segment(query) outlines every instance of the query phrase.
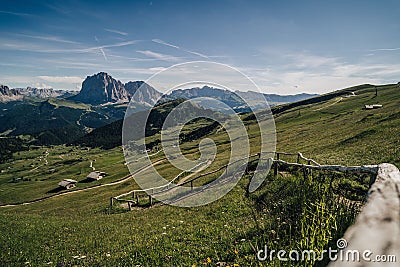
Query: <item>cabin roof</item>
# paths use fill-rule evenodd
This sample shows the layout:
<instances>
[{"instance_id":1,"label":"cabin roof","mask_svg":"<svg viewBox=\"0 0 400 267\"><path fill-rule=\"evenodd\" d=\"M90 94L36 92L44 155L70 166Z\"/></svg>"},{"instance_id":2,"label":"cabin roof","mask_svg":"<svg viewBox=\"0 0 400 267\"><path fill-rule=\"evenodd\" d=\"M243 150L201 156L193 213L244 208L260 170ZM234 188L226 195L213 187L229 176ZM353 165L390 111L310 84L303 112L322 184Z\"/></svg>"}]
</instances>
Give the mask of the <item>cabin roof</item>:
<instances>
[{"instance_id":1,"label":"cabin roof","mask_svg":"<svg viewBox=\"0 0 400 267\"><path fill-rule=\"evenodd\" d=\"M76 184L77 182L77 181L70 179L64 179L63 181L59 182L59 184L57 185L64 187L65 187L70 184Z\"/></svg>"}]
</instances>

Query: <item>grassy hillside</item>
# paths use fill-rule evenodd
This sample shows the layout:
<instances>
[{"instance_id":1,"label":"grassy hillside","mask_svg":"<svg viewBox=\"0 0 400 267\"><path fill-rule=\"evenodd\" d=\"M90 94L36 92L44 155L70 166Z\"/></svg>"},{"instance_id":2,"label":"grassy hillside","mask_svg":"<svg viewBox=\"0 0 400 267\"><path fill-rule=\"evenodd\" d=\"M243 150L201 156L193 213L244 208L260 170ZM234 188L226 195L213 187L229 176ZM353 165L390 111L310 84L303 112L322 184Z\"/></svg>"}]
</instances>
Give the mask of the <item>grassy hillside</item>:
<instances>
[{"instance_id":1,"label":"grassy hillside","mask_svg":"<svg viewBox=\"0 0 400 267\"><path fill-rule=\"evenodd\" d=\"M364 164L374 164L382 162L389 162L400 166L400 142L399 138L400 122L400 88L396 85L377 86L379 96L375 96L375 87L366 85L347 89L345 91L354 92L356 96L349 96L349 93L318 103L298 106L275 115L275 120L277 127L278 149L286 151L301 151L322 163L355 165ZM382 104L382 108L370 110L366 110L363 105Z\"/></svg>"},{"instance_id":2,"label":"grassy hillside","mask_svg":"<svg viewBox=\"0 0 400 267\"><path fill-rule=\"evenodd\" d=\"M302 173L292 169L283 170L276 178L269 174L262 188L251 194L245 192L253 170L250 166L247 174L229 194L214 203L199 208L180 208L157 204L152 207L137 208L130 212L122 207L109 210L109 198L139 187L130 179L115 185L95 187L119 180L128 174L120 148L83 150L78 147L53 146L32 148L14 155L14 161L0 165L0 204L21 202L53 196L48 199L29 205L0 208L0 261L6 266L210 266L225 266L279 266L280 262L259 262L256 258L256 252L267 244L270 249L322 249L334 243L352 221L358 210L357 206L367 190L368 177L335 173L317 172L305 179ZM345 92L312 102L301 103L275 111L278 142L277 151L299 151L321 163L343 164L348 165L388 162L400 165L399 140L398 136L400 121L399 107L400 89L395 85L379 86L377 98L373 87L368 85L345 90L355 92L355 96L346 97L349 93ZM224 130L206 132L216 142L218 149L217 160L202 173L215 170L226 164L229 158L230 145ZM191 159L199 156L198 145L200 141L193 133L196 129L207 127L211 122L199 121L186 126L184 133L191 137L181 144L181 150ZM252 154L259 149L259 128L249 115L243 115L250 138ZM171 178L180 171L164 160L163 152L151 157L152 162L163 161L155 166L161 173ZM71 190L72 194L57 195L57 183L64 178L78 179L78 187ZM98 182L85 183L85 176L91 171L90 162L97 169L111 174ZM381 109L365 110L364 104L383 104ZM204 183L218 176L218 172L198 183ZM298 266L309 266L310 263L299 262ZM328 182L335 177L332 187ZM282 264L290 267L295 263ZM13 182L16 177L24 178Z\"/></svg>"},{"instance_id":3,"label":"grassy hillside","mask_svg":"<svg viewBox=\"0 0 400 267\"><path fill-rule=\"evenodd\" d=\"M116 105L92 106L85 104L77 103L63 99L50 98L46 100L41 100L32 98L28 98L23 101L17 101L5 103L0 103L1 114L0 115L0 135L7 136L30 135L34 139L31 143L42 145L51 145L69 143L85 135L89 130L103 126L120 119L124 117L125 111L127 105ZM143 110L147 108L142 105L137 103L137 110Z\"/></svg>"}]
</instances>

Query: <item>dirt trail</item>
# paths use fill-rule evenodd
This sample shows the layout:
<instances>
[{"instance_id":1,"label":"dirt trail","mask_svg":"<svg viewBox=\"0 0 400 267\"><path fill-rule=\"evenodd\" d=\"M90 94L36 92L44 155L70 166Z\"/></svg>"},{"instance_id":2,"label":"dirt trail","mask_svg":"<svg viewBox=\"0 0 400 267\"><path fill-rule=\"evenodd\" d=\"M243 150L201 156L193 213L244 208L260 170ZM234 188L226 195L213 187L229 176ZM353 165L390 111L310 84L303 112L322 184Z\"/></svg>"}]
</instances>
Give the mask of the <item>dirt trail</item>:
<instances>
[{"instance_id":1,"label":"dirt trail","mask_svg":"<svg viewBox=\"0 0 400 267\"><path fill-rule=\"evenodd\" d=\"M340 97L338 100L333 103L322 107L314 110L314 111L318 111L323 109L334 105L338 103L343 100L343 97Z\"/></svg>"},{"instance_id":2,"label":"dirt trail","mask_svg":"<svg viewBox=\"0 0 400 267\"><path fill-rule=\"evenodd\" d=\"M72 191L63 192L58 194L53 195L44 197L37 199L25 202L9 204L6 204L0 205L0 208L7 207L11 207L27 205L39 202L48 199L57 197L81 192L108 186L111 186L123 183L127 181L133 177L135 175L141 173L141 172L146 170L153 166L157 165L166 160L162 159L155 162L140 169L133 174L130 174L114 182L98 185L92 187L74 190Z\"/></svg>"}]
</instances>

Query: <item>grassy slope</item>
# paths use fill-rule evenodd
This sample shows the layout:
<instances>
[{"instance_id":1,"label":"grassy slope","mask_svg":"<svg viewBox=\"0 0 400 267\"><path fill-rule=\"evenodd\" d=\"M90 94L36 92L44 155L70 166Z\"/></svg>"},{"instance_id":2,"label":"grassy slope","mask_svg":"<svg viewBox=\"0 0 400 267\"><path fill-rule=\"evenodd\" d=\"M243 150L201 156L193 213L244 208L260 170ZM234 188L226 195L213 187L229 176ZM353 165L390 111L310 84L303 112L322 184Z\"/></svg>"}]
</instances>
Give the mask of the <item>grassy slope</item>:
<instances>
[{"instance_id":1,"label":"grassy slope","mask_svg":"<svg viewBox=\"0 0 400 267\"><path fill-rule=\"evenodd\" d=\"M136 187L133 181L114 186L58 197L27 206L0 209L0 223L2 227L0 237L0 261L14 266L23 265L27 260L33 266L41 266L49 262L54 266L61 262L89 266L122 266L140 264L144 266L183 266L200 265L208 256L214 265L218 261L236 262L244 266L256 263L252 246L258 245L255 229L268 222L271 227L277 227L279 220L268 220L266 212L256 210L253 200L245 197L244 187L248 181L245 177L229 194L218 201L204 207L194 208L178 208L167 206L156 206L146 210L107 214L108 198ZM322 163L365 164L387 161L399 165L399 143L398 134L400 117L398 111L399 89L394 86L379 87L379 96L375 99L373 88L357 92L358 96L344 99L340 102L331 106L337 99L308 106L301 106L277 115L278 150L291 151L302 151L307 156L313 157ZM30 165L38 165L45 149L19 153L21 160L1 165L1 170L7 170L0 175L0 202L5 203L27 200L46 195L48 190L53 188L60 179L69 178L83 179L89 170L89 161L96 157L95 167L113 175L97 183L103 183L123 177L127 172L120 149L83 151L59 146L49 150L49 164L35 172ZM222 141L226 138L222 132L212 136L221 143L219 156L226 159L229 146ZM196 156L197 140L183 145L182 150ZM383 108L369 111L363 110L363 104L383 103ZM250 135L255 136L251 143L257 145L256 124L249 122ZM10 178L23 176L32 180L9 184ZM170 175L176 172L166 164L157 167ZM63 161L71 159L83 160L64 165ZM265 239L273 240L278 237L266 233ZM72 258L80 254L88 257L81 259ZM45 173L50 169L57 169L52 175ZM226 160L215 162L213 169ZM281 192L282 189L271 188L272 192ZM84 186L90 186L94 184L78 184L78 188ZM34 181L43 177L47 177L42 181Z\"/></svg>"},{"instance_id":2,"label":"grassy slope","mask_svg":"<svg viewBox=\"0 0 400 267\"><path fill-rule=\"evenodd\" d=\"M275 119L277 127L278 145L278 150L289 151L300 151L322 163L351 165L366 164L374 164L384 162L388 162L400 165L399 137L400 123L400 88L396 85L378 86L378 96L375 98L375 90L373 86L356 91L356 96L350 97L343 97L341 101L335 104L340 97L318 104L298 107L282 114L278 114ZM383 104L381 109L365 110L364 104Z\"/></svg>"}]
</instances>

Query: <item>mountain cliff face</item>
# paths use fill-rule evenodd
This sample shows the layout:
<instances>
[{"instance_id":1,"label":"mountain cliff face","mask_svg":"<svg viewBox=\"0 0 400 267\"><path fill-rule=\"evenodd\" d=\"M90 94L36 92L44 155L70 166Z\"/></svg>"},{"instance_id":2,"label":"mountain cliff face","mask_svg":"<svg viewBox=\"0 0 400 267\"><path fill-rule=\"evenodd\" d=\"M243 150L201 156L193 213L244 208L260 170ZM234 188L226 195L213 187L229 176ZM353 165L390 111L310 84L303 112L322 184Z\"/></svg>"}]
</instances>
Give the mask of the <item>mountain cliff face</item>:
<instances>
[{"instance_id":1,"label":"mountain cliff face","mask_svg":"<svg viewBox=\"0 0 400 267\"><path fill-rule=\"evenodd\" d=\"M129 82L124 85L126 90L127 90L130 95L131 99L132 99L136 102L143 104L147 104L154 105L162 95L162 94L155 89L154 88L143 81L136 81L134 82Z\"/></svg>"},{"instance_id":2,"label":"mountain cliff face","mask_svg":"<svg viewBox=\"0 0 400 267\"><path fill-rule=\"evenodd\" d=\"M100 73L87 77L82 84L82 89L77 95L70 98L72 100L95 105L109 103L124 103L128 102L133 98L135 102L143 104L153 105L162 94L149 85L142 81L130 82L124 84L120 81L115 80L113 77L104 72L100 72Z\"/></svg>"},{"instance_id":3,"label":"mountain cliff face","mask_svg":"<svg viewBox=\"0 0 400 267\"><path fill-rule=\"evenodd\" d=\"M0 102L7 102L12 101L19 100L23 98L23 95L19 94L18 91L17 91L13 89L9 89L9 87L4 85L0 85Z\"/></svg>"},{"instance_id":4,"label":"mountain cliff face","mask_svg":"<svg viewBox=\"0 0 400 267\"><path fill-rule=\"evenodd\" d=\"M81 102L91 104L102 104L110 102L112 103L119 102L129 102L129 95L124 86L121 82L116 80L106 73L101 71L100 73L87 77L82 84L82 88L80 92L75 96L71 97L70 99Z\"/></svg>"}]
</instances>

